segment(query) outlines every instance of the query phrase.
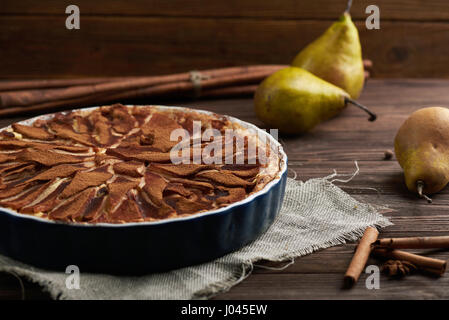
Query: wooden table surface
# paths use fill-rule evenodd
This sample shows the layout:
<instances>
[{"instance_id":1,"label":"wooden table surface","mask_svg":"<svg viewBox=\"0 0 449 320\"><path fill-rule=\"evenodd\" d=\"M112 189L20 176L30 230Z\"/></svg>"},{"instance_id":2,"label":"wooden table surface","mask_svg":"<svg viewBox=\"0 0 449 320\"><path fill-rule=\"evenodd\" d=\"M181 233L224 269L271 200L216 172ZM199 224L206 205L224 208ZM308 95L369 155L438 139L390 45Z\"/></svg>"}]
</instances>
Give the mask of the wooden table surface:
<instances>
[{"instance_id":1,"label":"wooden table surface","mask_svg":"<svg viewBox=\"0 0 449 320\"><path fill-rule=\"evenodd\" d=\"M358 161L360 172L350 183L338 185L359 200L391 208L385 215L391 218L394 225L381 230L380 237L435 236L449 234L449 190L445 190L433 197L434 203L430 205L407 191L404 184L401 168L394 158L388 161L383 159L385 150L392 150L394 137L400 125L412 111L425 106L449 106L449 80L373 80L369 81L359 101L365 104L378 114L378 120L373 123L367 122L366 115L356 108L349 107L338 117L319 126L312 132L299 137L280 137L289 158L289 167L296 172L301 180L326 176L336 170L340 173L351 173L355 170L354 161ZM380 290L368 290L365 286L366 273L362 275L355 287L350 290L342 290L342 277L353 253L354 243L332 247L297 259L293 265L281 271L271 271L255 268L253 274L226 293L219 295L217 299L416 299L449 299L449 275L437 278L416 274L397 281L382 275L380 279ZM234 116L246 121L261 125L254 115L251 99L223 100L187 102L180 105L193 105L200 108ZM19 299L21 290L17 278L3 273L0 277L0 299ZM42 292L39 286L25 281L26 299L48 299L48 295ZM429 252L432 257L449 259L449 251ZM0 119L0 127L25 118L25 117ZM368 264L377 264L377 260L370 260Z\"/></svg>"}]
</instances>

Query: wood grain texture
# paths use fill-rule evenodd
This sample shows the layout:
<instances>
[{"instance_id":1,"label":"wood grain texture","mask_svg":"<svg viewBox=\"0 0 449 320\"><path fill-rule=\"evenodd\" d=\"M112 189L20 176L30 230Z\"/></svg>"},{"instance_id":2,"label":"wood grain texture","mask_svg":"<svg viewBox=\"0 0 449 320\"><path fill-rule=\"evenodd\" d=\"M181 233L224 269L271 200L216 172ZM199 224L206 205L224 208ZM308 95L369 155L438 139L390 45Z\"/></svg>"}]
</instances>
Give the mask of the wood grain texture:
<instances>
[{"instance_id":1,"label":"wood grain texture","mask_svg":"<svg viewBox=\"0 0 449 320\"><path fill-rule=\"evenodd\" d=\"M34 15L0 14L0 78L53 78L93 76L124 76L160 74L234 65L263 64L288 64L300 50L323 32L334 20L311 18L305 19L233 17L154 15L144 16L113 13L102 15L98 14L82 16L80 30L66 30L65 25L66 14ZM373 76L393 78L404 77L449 77L449 46L447 39L449 32L449 24L441 20L404 20L386 19L381 21L381 30L367 30L362 19L356 23L360 33L364 57L374 61ZM443 6L435 12L448 12Z\"/></svg>"},{"instance_id":2,"label":"wood grain texture","mask_svg":"<svg viewBox=\"0 0 449 320\"><path fill-rule=\"evenodd\" d=\"M449 235L449 192L447 188L433 197L435 202L431 205L408 192L404 185L402 171L395 159L383 160L384 150L393 149L393 142L397 129L410 113L424 106L438 105L449 106L449 80L370 80L359 101L373 108L379 116L375 123L366 122L366 116L358 109L349 107L338 117L318 126L313 132L297 137L280 137L288 155L290 169L296 171L299 179L304 180L326 176L336 170L340 173L351 174L355 169L354 160L358 161L360 173L348 184L337 183L341 188L359 200L387 208L384 214L390 218L394 225L381 230L380 237L433 236ZM282 271L267 270L256 267L251 276L228 292L218 296L217 299L434 299L449 299L449 274L437 279L417 274L401 280L391 280L382 275L379 290L366 290L364 283L367 275L363 273L355 288L349 291L341 289L343 275L351 259L356 244L349 244L334 247L297 259L293 265ZM255 118L251 99L234 99L230 100L174 101L164 101L170 105L194 106L198 108L231 115L261 126L260 122ZM0 298L19 299L20 294L18 281L8 275L0 275ZM26 282L26 297L30 299L48 298L47 294L41 292L39 286ZM440 259L449 259L449 251L417 251ZM27 116L12 118L0 119L0 127L27 118ZM368 264L377 264L378 260L370 259ZM278 264L260 262L265 265L283 266ZM153 104L157 101L146 101Z\"/></svg>"},{"instance_id":3,"label":"wood grain texture","mask_svg":"<svg viewBox=\"0 0 449 320\"><path fill-rule=\"evenodd\" d=\"M150 16L191 17L230 17L276 19L334 19L342 13L346 6L346 0L317 0L313 1L279 0L275 1L263 0L233 0L221 1L199 0L155 0L113 1L101 0L97 1L79 0L75 1L83 15L107 15ZM351 11L352 16L356 19L366 19L365 8L369 5L374 4L380 7L382 20L432 20L449 20L449 3L444 0L433 0L429 1L417 0L378 0L374 2L369 0L354 1ZM65 8L74 2L67 0L44 0L40 1L26 0L4 0L0 9L0 14L33 15L61 15L65 12Z\"/></svg>"}]
</instances>

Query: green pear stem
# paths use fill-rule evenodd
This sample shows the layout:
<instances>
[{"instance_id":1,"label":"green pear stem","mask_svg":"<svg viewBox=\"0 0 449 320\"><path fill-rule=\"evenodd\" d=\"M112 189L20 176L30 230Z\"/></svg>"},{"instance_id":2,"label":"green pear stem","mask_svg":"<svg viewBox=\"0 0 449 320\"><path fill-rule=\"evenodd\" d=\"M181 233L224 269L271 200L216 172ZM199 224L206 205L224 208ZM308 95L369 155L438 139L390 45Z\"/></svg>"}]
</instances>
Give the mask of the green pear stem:
<instances>
[{"instance_id":1,"label":"green pear stem","mask_svg":"<svg viewBox=\"0 0 449 320\"><path fill-rule=\"evenodd\" d=\"M356 106L364 111L370 116L368 120L370 121L374 121L377 119L377 115L371 111L365 106L350 98L346 97L344 97L345 104L350 103Z\"/></svg>"},{"instance_id":2,"label":"green pear stem","mask_svg":"<svg viewBox=\"0 0 449 320\"><path fill-rule=\"evenodd\" d=\"M349 13L352 5L353 0L352 2L352 0L348 0L347 5L345 12L345 13Z\"/></svg>"},{"instance_id":3,"label":"green pear stem","mask_svg":"<svg viewBox=\"0 0 449 320\"><path fill-rule=\"evenodd\" d=\"M422 180L418 180L416 183L418 194L421 197L419 198L424 198L428 203L432 203L432 199L423 193L424 183Z\"/></svg>"}]
</instances>

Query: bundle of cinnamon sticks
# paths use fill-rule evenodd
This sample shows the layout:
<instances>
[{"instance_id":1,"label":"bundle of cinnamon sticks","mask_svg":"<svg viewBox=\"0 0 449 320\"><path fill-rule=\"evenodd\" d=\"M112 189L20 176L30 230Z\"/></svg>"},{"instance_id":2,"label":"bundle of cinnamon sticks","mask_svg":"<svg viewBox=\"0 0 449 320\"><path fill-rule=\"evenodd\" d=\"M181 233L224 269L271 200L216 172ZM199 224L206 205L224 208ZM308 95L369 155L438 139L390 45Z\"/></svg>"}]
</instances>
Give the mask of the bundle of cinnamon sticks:
<instances>
[{"instance_id":1,"label":"bundle of cinnamon sticks","mask_svg":"<svg viewBox=\"0 0 449 320\"><path fill-rule=\"evenodd\" d=\"M446 269L446 260L431 258L397 249L436 249L449 248L449 236L429 237L418 237L396 238L377 239L378 233L377 228L369 227L366 230L358 246L345 275L344 279L346 287L351 287L358 279L365 266L370 254L383 259L391 259L399 263L405 262L419 270L439 276L443 275Z\"/></svg>"},{"instance_id":2,"label":"bundle of cinnamon sticks","mask_svg":"<svg viewBox=\"0 0 449 320\"><path fill-rule=\"evenodd\" d=\"M285 66L281 65L257 65L253 66L232 67L157 76L139 77L105 78L45 80L6 82L0 83L0 116L11 115L27 112L50 112L57 108L65 107L70 108L101 104L109 102L116 102L153 97L170 96L182 94L194 97L207 97L245 95L253 94L258 84L266 77Z\"/></svg>"},{"instance_id":3,"label":"bundle of cinnamon sticks","mask_svg":"<svg viewBox=\"0 0 449 320\"><path fill-rule=\"evenodd\" d=\"M252 96L260 82L269 75L286 66L282 65L255 65L251 66L230 67L157 76L74 79L17 81L0 82L0 117L10 115L32 112L49 113L61 108L68 109L110 103L123 102L132 100L152 98L156 97L160 98L185 97L198 98L248 96ZM372 66L371 60L364 60L365 76L367 79Z\"/></svg>"}]
</instances>

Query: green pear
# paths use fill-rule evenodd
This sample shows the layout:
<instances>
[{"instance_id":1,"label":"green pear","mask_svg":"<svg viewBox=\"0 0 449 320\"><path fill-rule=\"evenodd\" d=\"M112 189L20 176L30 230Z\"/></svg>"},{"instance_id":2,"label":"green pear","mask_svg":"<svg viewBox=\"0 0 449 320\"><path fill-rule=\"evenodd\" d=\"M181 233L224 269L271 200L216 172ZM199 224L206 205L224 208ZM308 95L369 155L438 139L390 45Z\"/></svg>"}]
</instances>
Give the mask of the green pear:
<instances>
[{"instance_id":1,"label":"green pear","mask_svg":"<svg viewBox=\"0 0 449 320\"><path fill-rule=\"evenodd\" d=\"M254 102L255 104L255 112L259 119L272 128L276 128L285 133L292 134L302 133L310 130L318 124L335 116L345 108L348 102L354 103L370 114L370 121L375 120L376 116L369 111L364 109L366 108L349 98L349 94L342 89L324 80L301 68L293 67L288 67L278 71L271 75L262 82L256 90Z\"/></svg>"},{"instance_id":2,"label":"green pear","mask_svg":"<svg viewBox=\"0 0 449 320\"><path fill-rule=\"evenodd\" d=\"M305 69L317 76L345 90L354 99L358 99L364 84L364 70L361 47L358 32L356 27L352 21L349 12L350 2L348 8L337 21L330 26L322 35L302 50L294 59L291 65Z\"/></svg>"},{"instance_id":3,"label":"green pear","mask_svg":"<svg viewBox=\"0 0 449 320\"><path fill-rule=\"evenodd\" d=\"M404 172L405 182L408 189L413 192L417 192L421 197L425 198L430 202L432 201L424 194L432 194L440 191L448 184L449 180L449 109L441 107L429 107L415 111L401 126L395 138L394 144L396 157Z\"/></svg>"}]
</instances>

